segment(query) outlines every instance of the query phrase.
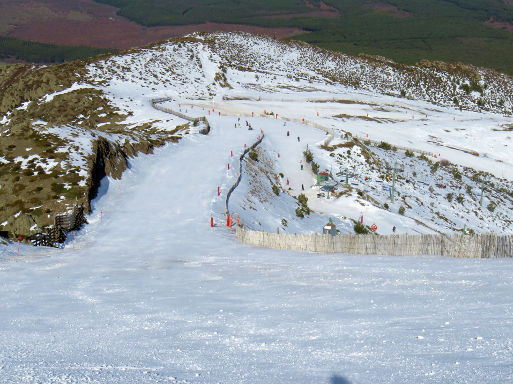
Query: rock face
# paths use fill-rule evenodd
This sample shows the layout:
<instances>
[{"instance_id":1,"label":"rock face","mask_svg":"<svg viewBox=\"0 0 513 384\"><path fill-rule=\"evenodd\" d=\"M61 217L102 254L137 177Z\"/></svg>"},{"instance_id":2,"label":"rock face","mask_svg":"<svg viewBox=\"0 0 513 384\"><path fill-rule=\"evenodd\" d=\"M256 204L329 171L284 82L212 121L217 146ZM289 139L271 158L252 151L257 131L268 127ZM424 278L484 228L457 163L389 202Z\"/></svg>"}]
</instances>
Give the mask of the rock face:
<instances>
[{"instance_id":1,"label":"rock face","mask_svg":"<svg viewBox=\"0 0 513 384\"><path fill-rule=\"evenodd\" d=\"M90 213L90 201L97 196L99 186L102 178L108 176L116 179L120 179L124 171L129 167L129 163L128 159L136 156L139 152L147 154L153 153L153 144L148 142L134 143L125 142L122 146L112 142L100 136L93 144L93 154L89 164L90 173L87 184L88 190L88 200L86 203L86 213Z\"/></svg>"}]
</instances>

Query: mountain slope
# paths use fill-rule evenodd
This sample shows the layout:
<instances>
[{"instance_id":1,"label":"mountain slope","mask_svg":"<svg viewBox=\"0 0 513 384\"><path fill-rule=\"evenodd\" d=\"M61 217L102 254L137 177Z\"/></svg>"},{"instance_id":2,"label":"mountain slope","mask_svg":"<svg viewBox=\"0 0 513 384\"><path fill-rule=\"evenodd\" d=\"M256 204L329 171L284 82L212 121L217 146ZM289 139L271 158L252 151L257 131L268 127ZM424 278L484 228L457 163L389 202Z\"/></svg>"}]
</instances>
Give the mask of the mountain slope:
<instances>
[{"instance_id":1,"label":"mountain slope","mask_svg":"<svg viewBox=\"0 0 513 384\"><path fill-rule=\"evenodd\" d=\"M179 140L182 135L199 128L179 117L153 109L150 101L155 98L168 98L173 109L197 117L220 112L224 115L251 115L283 108L285 113L280 117L295 121L318 119L313 125L330 127L339 135L348 131L358 134L371 130L380 138L396 144L435 152L443 145L450 161L493 173L497 162L509 162L507 152L497 152L498 141L509 138L508 117L500 117L497 113L510 115L513 107L513 79L488 69L440 63L425 63L420 66L399 65L387 59L354 57L322 50L300 43L285 43L269 38L245 34L218 33L214 34L198 34L95 60L45 67L14 66L3 69L2 130L0 175L2 207L0 213L1 229L26 236L52 224L54 214L64 211L77 203L88 205L101 176L108 173L118 178L129 163L128 159L139 151L150 152L152 147ZM487 132L489 138L481 143L478 151L484 158L477 164L458 148L475 139L473 130L459 133L457 126L449 135L441 128L452 117L457 122L480 120L481 132ZM96 164L101 164L101 171L93 172ZM99 138L107 141L103 146L97 144ZM100 157L97 148L104 148Z\"/></svg>"}]
</instances>

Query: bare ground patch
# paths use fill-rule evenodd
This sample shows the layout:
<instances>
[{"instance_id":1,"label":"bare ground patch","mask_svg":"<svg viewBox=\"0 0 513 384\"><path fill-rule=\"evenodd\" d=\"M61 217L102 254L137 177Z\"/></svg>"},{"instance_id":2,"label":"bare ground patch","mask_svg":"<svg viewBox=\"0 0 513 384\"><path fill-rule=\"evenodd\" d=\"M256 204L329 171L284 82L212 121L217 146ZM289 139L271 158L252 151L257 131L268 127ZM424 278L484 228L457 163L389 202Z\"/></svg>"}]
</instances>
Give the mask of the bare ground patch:
<instances>
[{"instance_id":1,"label":"bare ground patch","mask_svg":"<svg viewBox=\"0 0 513 384\"><path fill-rule=\"evenodd\" d=\"M379 2L369 2L364 4L365 7L374 10L374 11L384 13L384 12L389 13L398 18L408 18L414 16L409 12L405 11L393 5Z\"/></svg>"},{"instance_id":2,"label":"bare ground patch","mask_svg":"<svg viewBox=\"0 0 513 384\"><path fill-rule=\"evenodd\" d=\"M511 33L513 33L513 23L509 22L498 21L493 18L495 17L491 17L490 19L484 22L487 25L494 28L498 29L502 29L507 31ZM511 0L511 4L513 4L513 0Z\"/></svg>"}]
</instances>

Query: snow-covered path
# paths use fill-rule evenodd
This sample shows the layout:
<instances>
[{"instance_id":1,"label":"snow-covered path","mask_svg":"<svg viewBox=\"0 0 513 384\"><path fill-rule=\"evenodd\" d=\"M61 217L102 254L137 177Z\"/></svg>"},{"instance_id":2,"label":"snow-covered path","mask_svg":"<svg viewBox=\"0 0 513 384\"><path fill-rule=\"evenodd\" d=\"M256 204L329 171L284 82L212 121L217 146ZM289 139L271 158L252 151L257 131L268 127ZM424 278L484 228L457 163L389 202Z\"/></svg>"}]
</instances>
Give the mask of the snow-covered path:
<instances>
[{"instance_id":1,"label":"snow-covered path","mask_svg":"<svg viewBox=\"0 0 513 384\"><path fill-rule=\"evenodd\" d=\"M230 150L234 150L233 166L244 143L252 143L259 132L233 129L233 118L219 118L212 121L213 130L210 136L193 136L137 160L121 181L110 182L107 194L97 200L91 222L64 251L23 248L21 258L14 257L15 249L2 249L0 256L0 377L1 383L314 383L501 383L513 381L513 306L511 298L513 267L510 260L474 260L318 255L257 249L241 245L222 227L208 228L212 208L216 213L223 200L215 198L217 184L228 188L236 175L226 170Z\"/></svg>"}]
</instances>

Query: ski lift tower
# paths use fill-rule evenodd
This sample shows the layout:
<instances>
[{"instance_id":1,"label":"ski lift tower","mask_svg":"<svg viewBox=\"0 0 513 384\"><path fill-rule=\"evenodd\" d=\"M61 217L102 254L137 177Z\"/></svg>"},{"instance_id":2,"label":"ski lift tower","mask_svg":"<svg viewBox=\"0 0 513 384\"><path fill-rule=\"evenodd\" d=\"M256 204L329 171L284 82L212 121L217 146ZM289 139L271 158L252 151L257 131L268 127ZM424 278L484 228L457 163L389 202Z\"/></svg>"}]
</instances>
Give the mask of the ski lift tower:
<instances>
[{"instance_id":1,"label":"ski lift tower","mask_svg":"<svg viewBox=\"0 0 513 384\"><path fill-rule=\"evenodd\" d=\"M391 202L394 203L395 187L396 176L397 172L403 172L404 170L404 165L400 164L399 166L397 163L397 161L395 161L393 166L387 166L386 169L390 171L393 171L392 183L391 194Z\"/></svg>"}]
</instances>

